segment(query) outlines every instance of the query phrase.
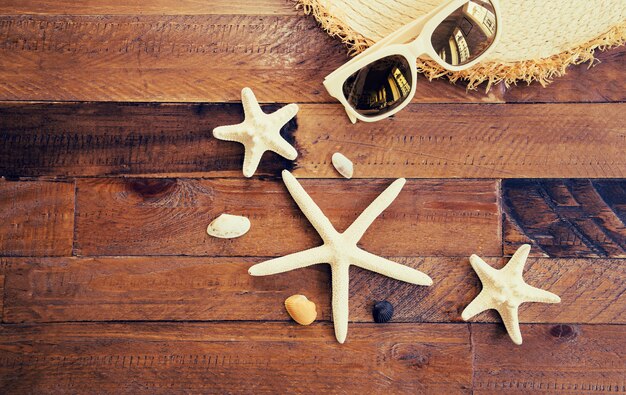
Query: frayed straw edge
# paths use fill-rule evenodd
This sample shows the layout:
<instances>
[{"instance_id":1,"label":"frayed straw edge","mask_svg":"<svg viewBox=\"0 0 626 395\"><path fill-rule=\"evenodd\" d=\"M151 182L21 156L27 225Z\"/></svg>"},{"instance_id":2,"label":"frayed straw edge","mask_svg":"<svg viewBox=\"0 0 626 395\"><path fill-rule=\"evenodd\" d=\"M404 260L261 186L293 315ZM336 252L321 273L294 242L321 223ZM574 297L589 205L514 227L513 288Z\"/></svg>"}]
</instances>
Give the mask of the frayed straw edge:
<instances>
[{"instance_id":1,"label":"frayed straw edge","mask_svg":"<svg viewBox=\"0 0 626 395\"><path fill-rule=\"evenodd\" d=\"M343 43L347 45L350 55L355 55L363 51L375 43L374 41L367 39L346 25L332 14L327 8L323 6L316 0L294 0L297 2L296 9L302 8L306 15L313 15L317 21L321 24L322 28L332 37L337 37L341 39Z\"/></svg>"},{"instance_id":2,"label":"frayed straw edge","mask_svg":"<svg viewBox=\"0 0 626 395\"><path fill-rule=\"evenodd\" d=\"M586 43L548 58L505 63L492 62L479 64L470 69L458 72L452 72L442 68L435 61L418 59L417 64L418 71L422 73L430 80L446 76L453 84L459 80L466 81L468 90L474 90L483 83L487 83L486 89L487 93L493 85L503 82L507 88L521 80L529 84L534 81L538 82L544 87L551 83L555 77L560 77L566 74L568 66L589 62L589 68L600 62L594 57L596 48L602 51L626 44L626 20L600 36ZM374 43L347 26L332 14L316 0L296 0L298 8L302 8L307 15L312 14L328 34L334 37L339 37L348 47L350 55L355 55L363 51Z\"/></svg>"},{"instance_id":3,"label":"frayed straw edge","mask_svg":"<svg viewBox=\"0 0 626 395\"><path fill-rule=\"evenodd\" d=\"M459 72L451 72L444 69L432 60L424 60L418 59L417 70L421 72L430 80L445 76L453 83L459 80L467 81L467 89L474 90L483 82L487 83L486 91L488 92L493 85L503 82L507 88L512 85L516 85L518 81L523 81L529 84L535 80L545 87L550 84L554 78L564 76L569 65L578 65L589 61L589 69L600 62L595 56L595 49L602 51L622 45L626 42L626 22L612 28L607 32L599 37L584 44L544 59L505 63L492 62L479 64L467 70Z\"/></svg>"}]
</instances>

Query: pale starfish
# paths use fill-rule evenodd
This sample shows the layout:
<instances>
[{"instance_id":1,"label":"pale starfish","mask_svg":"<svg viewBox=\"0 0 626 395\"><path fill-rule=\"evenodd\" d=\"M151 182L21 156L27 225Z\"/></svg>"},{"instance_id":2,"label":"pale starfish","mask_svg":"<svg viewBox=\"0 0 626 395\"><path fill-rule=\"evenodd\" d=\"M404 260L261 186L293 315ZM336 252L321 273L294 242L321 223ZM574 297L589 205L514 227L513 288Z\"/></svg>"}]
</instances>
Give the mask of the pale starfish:
<instances>
[{"instance_id":1,"label":"pale starfish","mask_svg":"<svg viewBox=\"0 0 626 395\"><path fill-rule=\"evenodd\" d=\"M245 151L243 167L243 173L245 177L251 177L255 172L264 153L269 149L291 161L297 158L297 150L280 135L281 128L298 113L298 104L290 104L271 114L264 113L251 89L246 87L242 91L242 102L244 110L245 120L240 124L216 127L212 133L217 139L238 142L245 146Z\"/></svg>"},{"instance_id":2,"label":"pale starfish","mask_svg":"<svg viewBox=\"0 0 626 395\"><path fill-rule=\"evenodd\" d=\"M422 272L378 256L359 248L357 243L372 223L396 198L407 181L402 178L395 181L373 201L343 233L339 233L293 175L286 170L281 173L286 187L301 210L322 238L324 245L256 264L249 269L249 274L256 276L276 274L321 263L329 263L331 267L332 295L332 310L336 338L340 343L344 342L347 335L349 312L348 306L349 296L349 266L353 265L399 280L414 284L427 286L432 284L431 278Z\"/></svg>"},{"instance_id":3,"label":"pale starfish","mask_svg":"<svg viewBox=\"0 0 626 395\"><path fill-rule=\"evenodd\" d=\"M519 325L518 314L518 306L525 302L559 303L561 298L553 293L527 285L523 278L523 269L530 251L530 245L524 244L518 249L504 268L498 270L490 266L483 260L475 254L470 257L470 263L481 281L483 288L479 294L462 312L462 319L466 321L472 317L486 310L491 309L497 310L503 321L508 334L515 344L522 345L522 338Z\"/></svg>"}]
</instances>

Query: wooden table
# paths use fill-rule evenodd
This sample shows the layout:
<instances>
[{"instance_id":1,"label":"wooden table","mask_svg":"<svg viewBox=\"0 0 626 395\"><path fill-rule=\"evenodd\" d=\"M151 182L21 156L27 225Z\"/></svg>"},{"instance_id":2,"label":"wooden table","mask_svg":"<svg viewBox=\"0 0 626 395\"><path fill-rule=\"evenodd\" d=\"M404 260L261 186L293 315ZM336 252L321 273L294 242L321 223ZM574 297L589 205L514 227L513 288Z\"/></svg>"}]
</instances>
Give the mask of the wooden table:
<instances>
[{"instance_id":1,"label":"wooden table","mask_svg":"<svg viewBox=\"0 0 626 395\"><path fill-rule=\"evenodd\" d=\"M278 392L325 393L626 393L626 51L623 47L600 54L600 65L573 67L546 89L534 84L466 92L462 86L420 78L415 102L392 119L373 124L350 124L342 109L322 88L322 78L346 60L345 48L285 0L228 1L224 0L99 0L0 0L0 176L0 312L0 393L255 393ZM322 265L271 277L253 278L246 273L250 264L319 244L319 238L285 190L279 176L282 169L291 169L338 229L343 230L396 176L410 179L399 197L365 234L362 247L428 273L435 281L432 287L412 286L355 268L351 269L350 326L346 344L336 343L331 325L329 268ZM499 268L523 242L534 246L524 274L528 283L561 295L561 305L527 304L520 309L524 345L514 346L493 310L465 324L459 314L481 288L467 258L475 252ZM300 104L300 114L282 130L301 154L294 163L267 153L255 178L241 176L242 146L213 139L213 127L241 122L240 90L250 86L269 113L292 101ZM245 237L225 241L207 237L206 225L223 211L249 216L254 226ZM285 297L302 292L318 305L318 321L307 328L291 322L282 305ZM356 180L339 179L329 162L337 150L355 161ZM373 324L371 304L386 298L397 308L391 324Z\"/></svg>"}]
</instances>

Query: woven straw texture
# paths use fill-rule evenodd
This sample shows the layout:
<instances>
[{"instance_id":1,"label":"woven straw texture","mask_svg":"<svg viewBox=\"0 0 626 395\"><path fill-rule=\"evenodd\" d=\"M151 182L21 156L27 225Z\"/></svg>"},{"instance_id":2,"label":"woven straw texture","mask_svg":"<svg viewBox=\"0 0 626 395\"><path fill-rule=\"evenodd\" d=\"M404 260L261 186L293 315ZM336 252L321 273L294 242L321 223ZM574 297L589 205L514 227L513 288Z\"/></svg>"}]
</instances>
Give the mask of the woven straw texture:
<instances>
[{"instance_id":1,"label":"woven straw texture","mask_svg":"<svg viewBox=\"0 0 626 395\"><path fill-rule=\"evenodd\" d=\"M521 80L528 82L538 81L545 86L556 76L563 75L568 65L588 62L593 63L595 49L602 50L624 44L626 40L626 0L500 0L501 16L499 23L501 34L499 43L483 61L469 70L455 73L444 70L434 62L426 60L418 60L418 69L431 79L446 76L453 81L463 79L469 82L468 87L473 88L484 81L488 81L487 90L492 84L502 81L508 85ZM445 0L296 0L307 14L313 14L325 30L332 35L341 37L348 45L351 52L356 54L403 25L425 14L440 4Z\"/></svg>"}]
</instances>

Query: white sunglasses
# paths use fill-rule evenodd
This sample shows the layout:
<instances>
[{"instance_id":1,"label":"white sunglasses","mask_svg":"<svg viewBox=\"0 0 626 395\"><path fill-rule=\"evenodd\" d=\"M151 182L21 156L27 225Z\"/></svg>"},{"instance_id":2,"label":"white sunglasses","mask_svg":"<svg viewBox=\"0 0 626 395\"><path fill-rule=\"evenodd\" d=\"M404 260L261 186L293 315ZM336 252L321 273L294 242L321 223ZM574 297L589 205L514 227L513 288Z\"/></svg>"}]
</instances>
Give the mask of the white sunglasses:
<instances>
[{"instance_id":1,"label":"white sunglasses","mask_svg":"<svg viewBox=\"0 0 626 395\"><path fill-rule=\"evenodd\" d=\"M428 14L406 25L378 42L327 76L324 81L324 85L330 94L343 104L352 123L356 123L357 119L367 122L374 122L391 116L405 107L414 96L416 89L416 58L426 55L447 70L458 71L466 69L476 64L494 47L499 37L499 5L497 0L453 0L440 6Z\"/></svg>"}]
</instances>

